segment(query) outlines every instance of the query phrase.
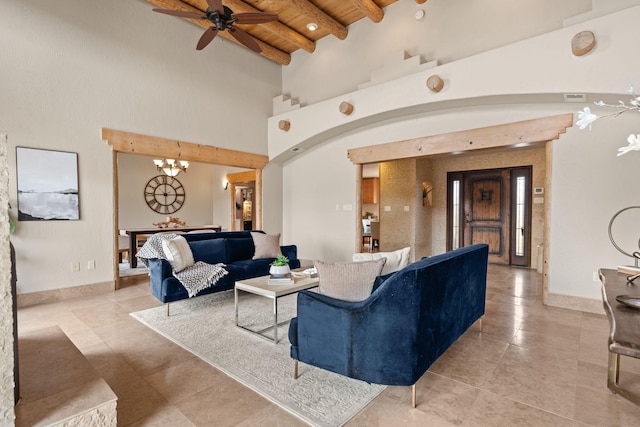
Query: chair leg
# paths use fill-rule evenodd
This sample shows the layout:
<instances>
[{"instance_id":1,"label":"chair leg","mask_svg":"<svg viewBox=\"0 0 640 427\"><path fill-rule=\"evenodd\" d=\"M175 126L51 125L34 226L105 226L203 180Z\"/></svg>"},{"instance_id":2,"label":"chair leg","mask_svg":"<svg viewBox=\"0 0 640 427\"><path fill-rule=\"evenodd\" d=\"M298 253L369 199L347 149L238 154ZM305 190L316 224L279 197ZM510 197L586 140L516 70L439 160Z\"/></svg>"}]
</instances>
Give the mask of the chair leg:
<instances>
[{"instance_id":1,"label":"chair leg","mask_svg":"<svg viewBox=\"0 0 640 427\"><path fill-rule=\"evenodd\" d=\"M415 382L413 386L412 384L412 407L415 408L416 408L416 385Z\"/></svg>"},{"instance_id":2,"label":"chair leg","mask_svg":"<svg viewBox=\"0 0 640 427\"><path fill-rule=\"evenodd\" d=\"M297 379L299 375L298 374L298 360L296 359L294 359L294 369L293 378L296 379Z\"/></svg>"},{"instance_id":3,"label":"chair leg","mask_svg":"<svg viewBox=\"0 0 640 427\"><path fill-rule=\"evenodd\" d=\"M482 332L483 328L482 327L482 316L478 321L478 326L479 332Z\"/></svg>"},{"instance_id":4,"label":"chair leg","mask_svg":"<svg viewBox=\"0 0 640 427\"><path fill-rule=\"evenodd\" d=\"M169 317L170 315L170 303L166 303L167 310L166 312L166 316Z\"/></svg>"}]
</instances>

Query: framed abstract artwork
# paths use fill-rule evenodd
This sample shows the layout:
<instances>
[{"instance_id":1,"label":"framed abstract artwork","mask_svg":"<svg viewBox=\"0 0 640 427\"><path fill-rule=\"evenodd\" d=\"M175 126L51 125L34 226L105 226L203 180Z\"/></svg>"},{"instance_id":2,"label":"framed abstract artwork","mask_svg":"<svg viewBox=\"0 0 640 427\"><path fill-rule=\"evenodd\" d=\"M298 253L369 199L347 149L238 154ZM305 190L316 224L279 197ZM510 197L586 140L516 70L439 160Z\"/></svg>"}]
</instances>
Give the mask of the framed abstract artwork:
<instances>
[{"instance_id":1,"label":"framed abstract artwork","mask_svg":"<svg viewBox=\"0 0 640 427\"><path fill-rule=\"evenodd\" d=\"M59 220L79 220L78 153L20 147L16 147L16 159L18 199L18 221Z\"/></svg>"}]
</instances>

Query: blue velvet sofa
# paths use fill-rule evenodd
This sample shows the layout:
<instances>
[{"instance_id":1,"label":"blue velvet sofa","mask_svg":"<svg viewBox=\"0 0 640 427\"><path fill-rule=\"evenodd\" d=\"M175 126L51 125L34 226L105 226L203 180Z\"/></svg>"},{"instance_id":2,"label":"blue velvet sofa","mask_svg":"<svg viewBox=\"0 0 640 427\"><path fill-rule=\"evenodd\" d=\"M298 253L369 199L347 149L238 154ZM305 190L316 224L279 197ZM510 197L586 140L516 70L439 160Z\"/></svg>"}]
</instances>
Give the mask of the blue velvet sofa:
<instances>
[{"instance_id":1,"label":"blue velvet sofa","mask_svg":"<svg viewBox=\"0 0 640 427\"><path fill-rule=\"evenodd\" d=\"M225 263L228 274L223 277L214 285L201 291L197 296L232 289L236 281L265 275L269 273L270 264L275 258L253 259L255 248L250 232L246 231L233 231L229 232L185 234L182 235L187 241L193 254L194 261L202 261L210 264ZM149 270L151 291L154 296L163 303L168 303L188 298L188 294L185 288L172 274L172 267L166 259L152 258L147 260ZM297 248L294 244L286 246L281 246L281 251L289 260L290 268L300 268L300 262L297 258Z\"/></svg>"},{"instance_id":2,"label":"blue velvet sofa","mask_svg":"<svg viewBox=\"0 0 640 427\"><path fill-rule=\"evenodd\" d=\"M376 384L412 386L415 408L415 384L437 358L441 355L473 324L484 314L485 307L488 246L481 243L419 260L399 271L377 278L372 294L367 299L357 302L342 301L310 291L299 292L297 302L297 317L291 320L289 331L291 357L296 360L295 374L297 378L298 361L353 378Z\"/></svg>"}]
</instances>

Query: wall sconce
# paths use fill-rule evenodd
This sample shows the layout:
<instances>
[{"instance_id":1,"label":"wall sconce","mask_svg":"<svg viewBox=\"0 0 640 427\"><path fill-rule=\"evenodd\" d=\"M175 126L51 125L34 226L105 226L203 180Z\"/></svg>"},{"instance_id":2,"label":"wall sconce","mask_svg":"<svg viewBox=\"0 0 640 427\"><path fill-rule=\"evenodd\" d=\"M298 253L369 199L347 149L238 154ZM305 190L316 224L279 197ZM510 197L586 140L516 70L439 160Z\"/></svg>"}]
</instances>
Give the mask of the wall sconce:
<instances>
[{"instance_id":1,"label":"wall sconce","mask_svg":"<svg viewBox=\"0 0 640 427\"><path fill-rule=\"evenodd\" d=\"M229 185L229 181L225 179L224 181L223 179L223 186L224 190L228 190Z\"/></svg>"},{"instance_id":2,"label":"wall sconce","mask_svg":"<svg viewBox=\"0 0 640 427\"><path fill-rule=\"evenodd\" d=\"M351 115L354 109L353 105L347 102L343 102L339 105L339 112L345 115Z\"/></svg>"},{"instance_id":3,"label":"wall sconce","mask_svg":"<svg viewBox=\"0 0 640 427\"><path fill-rule=\"evenodd\" d=\"M173 177L178 175L182 171L186 172L190 162L181 160L177 162L173 159L154 159L153 161L155 165L159 172L163 172L167 175Z\"/></svg>"},{"instance_id":4,"label":"wall sconce","mask_svg":"<svg viewBox=\"0 0 640 427\"><path fill-rule=\"evenodd\" d=\"M286 132L289 130L291 125L289 121L285 120L281 120L278 125L280 129Z\"/></svg>"},{"instance_id":5,"label":"wall sconce","mask_svg":"<svg viewBox=\"0 0 640 427\"><path fill-rule=\"evenodd\" d=\"M431 91L436 93L441 91L444 86L444 81L437 75L431 75L427 80L426 84L427 86Z\"/></svg>"}]
</instances>

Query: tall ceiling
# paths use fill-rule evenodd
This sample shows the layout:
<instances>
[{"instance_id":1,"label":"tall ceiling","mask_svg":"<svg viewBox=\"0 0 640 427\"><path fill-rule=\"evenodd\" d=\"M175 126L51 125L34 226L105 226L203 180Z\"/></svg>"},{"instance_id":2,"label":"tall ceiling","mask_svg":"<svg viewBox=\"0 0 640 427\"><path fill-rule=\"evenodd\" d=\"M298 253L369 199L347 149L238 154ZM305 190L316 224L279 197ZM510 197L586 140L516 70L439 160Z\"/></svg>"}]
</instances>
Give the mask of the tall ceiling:
<instances>
[{"instance_id":1,"label":"tall ceiling","mask_svg":"<svg viewBox=\"0 0 640 427\"><path fill-rule=\"evenodd\" d=\"M262 50L261 55L282 65L288 65L291 59L290 54L299 49L314 53L317 41L328 36L344 40L348 34L348 26L362 19L368 19L378 24L384 17L383 8L399 0L230 0L223 0L223 5L231 9L234 13L261 12L275 13L279 16L277 21L259 24L234 24L254 37ZM204 14L207 8L207 0L145 0L156 7ZM206 20L187 20L205 29L209 28L213 25ZM220 31L217 35L238 43L227 31ZM186 19L158 14L157 19ZM307 28L308 23L316 23L318 28L314 31ZM417 3L423 3L427 0L416 0ZM194 50L196 45L196 40L194 40Z\"/></svg>"}]
</instances>

